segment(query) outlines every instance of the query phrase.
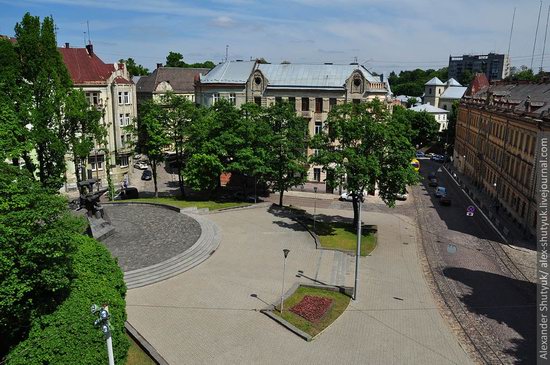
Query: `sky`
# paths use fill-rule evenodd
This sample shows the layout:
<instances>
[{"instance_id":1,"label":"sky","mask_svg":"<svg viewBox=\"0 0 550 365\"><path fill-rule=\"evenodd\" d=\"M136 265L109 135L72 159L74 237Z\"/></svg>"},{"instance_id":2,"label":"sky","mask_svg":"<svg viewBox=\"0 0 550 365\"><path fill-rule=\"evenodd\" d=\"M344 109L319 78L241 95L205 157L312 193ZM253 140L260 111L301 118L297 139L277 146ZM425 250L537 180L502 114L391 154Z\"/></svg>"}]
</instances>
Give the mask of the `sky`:
<instances>
[{"instance_id":1,"label":"sky","mask_svg":"<svg viewBox=\"0 0 550 365\"><path fill-rule=\"evenodd\" d=\"M262 57L273 63L288 61L295 63L350 63L356 60L372 71L386 74L393 71L447 67L449 55L507 53L513 14L516 9L510 52L513 66L531 65L540 1L530 0L267 0L260 1L244 0L96 0L0 0L0 34L13 36L15 25L26 12L42 17L52 15L58 28L57 39L60 45L69 42L71 46L82 47L89 36L97 55L107 63L130 57L152 70L158 62L164 63L169 50L182 53L186 62L191 63L211 60L216 63L223 61L228 44L228 58L247 60ZM541 65L546 25L550 0L542 3L533 67L536 71ZM545 51L543 66L545 71L550 71L550 44ZM91 30L87 34L87 21Z\"/></svg>"}]
</instances>

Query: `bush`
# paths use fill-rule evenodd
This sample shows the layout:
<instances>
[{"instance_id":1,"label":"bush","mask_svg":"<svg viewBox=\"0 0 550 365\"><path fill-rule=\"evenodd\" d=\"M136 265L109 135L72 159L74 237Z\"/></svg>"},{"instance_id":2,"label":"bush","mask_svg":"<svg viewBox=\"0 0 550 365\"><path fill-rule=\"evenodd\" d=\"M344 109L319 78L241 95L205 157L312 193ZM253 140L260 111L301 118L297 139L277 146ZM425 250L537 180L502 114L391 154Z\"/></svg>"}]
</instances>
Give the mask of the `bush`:
<instances>
[{"instance_id":1,"label":"bush","mask_svg":"<svg viewBox=\"0 0 550 365\"><path fill-rule=\"evenodd\" d=\"M112 335L115 360L116 364L125 364L129 343L125 334L124 325L126 319L125 300L126 288L121 270L105 247L89 237L81 236L76 241L78 248L74 256L73 266L76 276L71 285L71 291L68 297L53 313L34 319L28 338L17 345L8 355L7 364L12 365L23 364L27 365L40 364L98 364L107 363L106 343L101 330L93 325L95 318L90 312L90 306L95 303L99 305L108 304L111 315Z\"/></svg>"}]
</instances>

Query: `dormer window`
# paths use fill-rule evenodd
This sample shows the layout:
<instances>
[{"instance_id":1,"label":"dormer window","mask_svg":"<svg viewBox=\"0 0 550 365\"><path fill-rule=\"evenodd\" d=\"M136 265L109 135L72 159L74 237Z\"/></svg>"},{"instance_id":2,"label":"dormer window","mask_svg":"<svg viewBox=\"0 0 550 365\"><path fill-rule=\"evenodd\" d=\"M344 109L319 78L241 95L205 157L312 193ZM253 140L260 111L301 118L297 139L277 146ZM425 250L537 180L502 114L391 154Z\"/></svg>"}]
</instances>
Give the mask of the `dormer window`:
<instances>
[{"instance_id":1,"label":"dormer window","mask_svg":"<svg viewBox=\"0 0 550 365\"><path fill-rule=\"evenodd\" d=\"M257 76L256 76L254 80L256 85L260 85L262 81L261 77Z\"/></svg>"},{"instance_id":2,"label":"dormer window","mask_svg":"<svg viewBox=\"0 0 550 365\"><path fill-rule=\"evenodd\" d=\"M428 92L431 96L432 92L432 88L429 88L429 92Z\"/></svg>"},{"instance_id":3,"label":"dormer window","mask_svg":"<svg viewBox=\"0 0 550 365\"><path fill-rule=\"evenodd\" d=\"M355 78L353 82L356 87L360 86L361 84L361 80L359 78Z\"/></svg>"}]
</instances>

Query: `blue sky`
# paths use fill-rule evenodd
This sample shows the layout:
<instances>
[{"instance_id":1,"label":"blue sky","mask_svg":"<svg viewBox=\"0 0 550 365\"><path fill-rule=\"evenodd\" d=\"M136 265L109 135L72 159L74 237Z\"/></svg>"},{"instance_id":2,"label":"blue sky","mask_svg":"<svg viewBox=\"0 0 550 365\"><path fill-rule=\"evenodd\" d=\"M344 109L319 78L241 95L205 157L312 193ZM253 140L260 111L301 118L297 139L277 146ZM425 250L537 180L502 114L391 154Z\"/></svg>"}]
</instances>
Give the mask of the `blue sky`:
<instances>
[{"instance_id":1,"label":"blue sky","mask_svg":"<svg viewBox=\"0 0 550 365\"><path fill-rule=\"evenodd\" d=\"M517 7L510 54L514 65L530 65L540 1L530 0L300 0L259 1L245 0L203 0L191 1L169 0L0 0L0 34L13 35L13 27L27 11L34 15L43 16L52 15L58 27L58 44L68 42L73 46L83 46L87 20L90 26L90 37L97 53L106 63L131 56L139 63L152 69L157 62L164 62L169 51L181 52L188 63L211 60L217 63L225 57L225 46L229 44L229 59L246 59L261 57L275 63L287 60L294 63L352 63L355 58L372 70L381 73L418 68L439 68L447 65L449 55L496 52L507 52L513 9ZM547 1L543 4L533 66L540 67L548 6ZM550 45L545 52L544 69L550 72Z\"/></svg>"}]
</instances>

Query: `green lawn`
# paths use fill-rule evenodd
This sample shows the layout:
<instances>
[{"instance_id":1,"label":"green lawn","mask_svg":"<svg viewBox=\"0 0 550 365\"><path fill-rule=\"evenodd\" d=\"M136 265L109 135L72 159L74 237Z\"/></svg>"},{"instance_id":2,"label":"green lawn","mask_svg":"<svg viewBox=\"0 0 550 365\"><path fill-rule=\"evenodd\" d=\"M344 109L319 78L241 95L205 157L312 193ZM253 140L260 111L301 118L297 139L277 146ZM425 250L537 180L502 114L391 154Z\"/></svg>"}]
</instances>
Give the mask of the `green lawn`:
<instances>
[{"instance_id":1,"label":"green lawn","mask_svg":"<svg viewBox=\"0 0 550 365\"><path fill-rule=\"evenodd\" d=\"M326 223L317 221L315 224L315 232L319 238L321 246L325 248L341 249L356 252L357 246L357 240L356 227L353 227L351 223L337 222ZM373 251L376 246L377 242L376 230L368 225L364 225L362 230L361 251L361 256L367 256ZM313 221L308 221L308 227L313 231Z\"/></svg>"},{"instance_id":2,"label":"green lawn","mask_svg":"<svg viewBox=\"0 0 550 365\"><path fill-rule=\"evenodd\" d=\"M158 203L165 204L174 206L180 208L196 207L200 209L203 208L207 208L210 210L217 210L227 208L246 206L252 205L251 203L241 202L226 202L206 200L182 200L175 197L160 197L158 198L145 198L133 199L118 201L116 201L121 203L130 202L135 202Z\"/></svg>"},{"instance_id":3,"label":"green lawn","mask_svg":"<svg viewBox=\"0 0 550 365\"><path fill-rule=\"evenodd\" d=\"M130 348L128 352L128 356L127 358L126 365L155 365L155 363L139 346L129 335L128 337L130 344Z\"/></svg>"},{"instance_id":4,"label":"green lawn","mask_svg":"<svg viewBox=\"0 0 550 365\"><path fill-rule=\"evenodd\" d=\"M339 292L327 290L319 288L315 288L300 286L291 296L284 301L284 310L282 318L296 327L312 336L315 336L337 319L346 309L350 301L350 297ZM290 311L289 309L300 302L305 295L309 295L330 298L334 300L332 306L324 317L317 322L313 323ZM280 305L271 313L280 316Z\"/></svg>"}]
</instances>

